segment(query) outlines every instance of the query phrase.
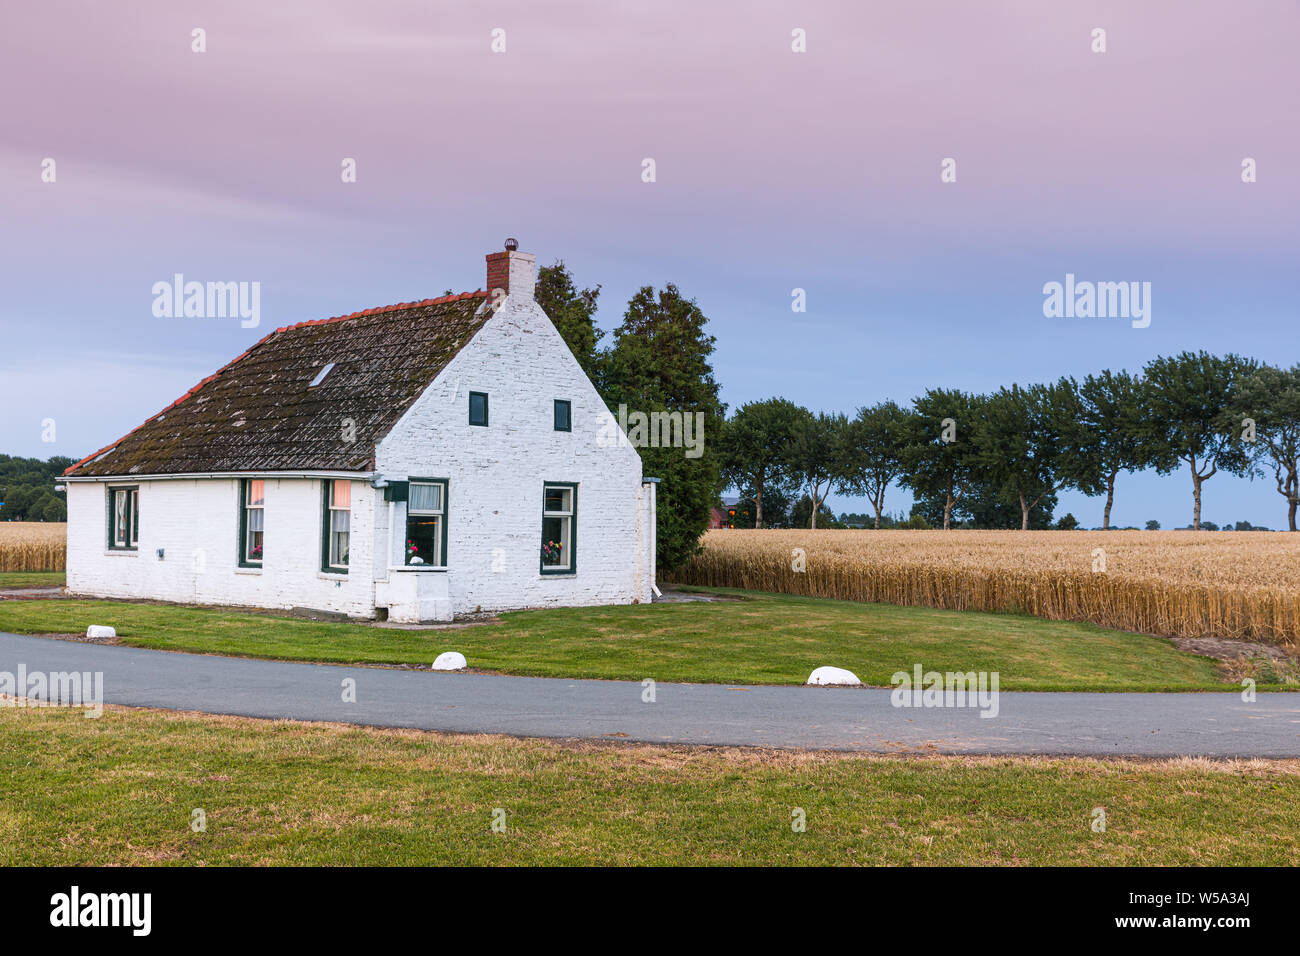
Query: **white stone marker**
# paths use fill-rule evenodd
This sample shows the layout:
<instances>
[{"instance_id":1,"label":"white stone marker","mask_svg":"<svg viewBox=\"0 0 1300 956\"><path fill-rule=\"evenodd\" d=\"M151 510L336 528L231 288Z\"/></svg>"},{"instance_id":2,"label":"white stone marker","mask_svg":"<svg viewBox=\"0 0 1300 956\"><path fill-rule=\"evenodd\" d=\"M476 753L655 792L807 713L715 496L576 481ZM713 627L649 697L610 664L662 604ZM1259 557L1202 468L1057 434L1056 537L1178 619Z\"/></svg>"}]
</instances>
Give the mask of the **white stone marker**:
<instances>
[{"instance_id":1,"label":"white stone marker","mask_svg":"<svg viewBox=\"0 0 1300 956\"><path fill-rule=\"evenodd\" d=\"M807 680L807 685L827 686L831 685L860 686L861 682L855 674L845 669L828 666L816 667Z\"/></svg>"},{"instance_id":2,"label":"white stone marker","mask_svg":"<svg viewBox=\"0 0 1300 956\"><path fill-rule=\"evenodd\" d=\"M433 663L432 669L440 671L450 671L461 670L467 668L467 661L462 653L451 651L440 654Z\"/></svg>"}]
</instances>

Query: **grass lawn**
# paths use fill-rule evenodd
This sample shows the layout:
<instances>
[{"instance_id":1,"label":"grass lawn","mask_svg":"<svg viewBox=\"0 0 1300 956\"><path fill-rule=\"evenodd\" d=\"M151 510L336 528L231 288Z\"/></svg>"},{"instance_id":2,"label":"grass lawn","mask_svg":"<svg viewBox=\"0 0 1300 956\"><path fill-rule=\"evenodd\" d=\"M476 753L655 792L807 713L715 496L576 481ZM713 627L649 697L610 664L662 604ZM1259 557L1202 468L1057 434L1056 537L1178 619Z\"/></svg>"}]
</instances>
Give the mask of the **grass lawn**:
<instances>
[{"instance_id":1,"label":"grass lawn","mask_svg":"<svg viewBox=\"0 0 1300 956\"><path fill-rule=\"evenodd\" d=\"M473 668L521 675L725 683L803 683L814 667L826 664L850 668L867 684L888 685L891 674L921 664L928 670L998 671L1002 690L1166 690L1225 689L1212 660L1178 651L1169 641L1081 624L1024 617L751 593L740 601L558 609L506 613L498 623L459 629L408 631L350 623L313 622L263 613L98 601L11 601L0 603L0 630L21 633L83 633L89 623L114 625L126 645L242 656L349 663L429 663L443 650L461 650Z\"/></svg>"},{"instance_id":2,"label":"grass lawn","mask_svg":"<svg viewBox=\"0 0 1300 956\"><path fill-rule=\"evenodd\" d=\"M39 587L63 587L66 582L66 575L64 571L46 571L42 572L0 572L0 589Z\"/></svg>"},{"instance_id":3,"label":"grass lawn","mask_svg":"<svg viewBox=\"0 0 1300 956\"><path fill-rule=\"evenodd\" d=\"M569 743L304 724L108 708L99 720L86 720L79 711L0 708L0 865L200 864L855 864L1300 865L1300 763L936 757L911 758ZM1091 832L1095 807L1106 811L1106 832ZM505 810L506 833L492 832L495 808ZM195 808L206 813L206 832L190 829ZM805 811L806 832L792 832L794 809Z\"/></svg>"}]
</instances>

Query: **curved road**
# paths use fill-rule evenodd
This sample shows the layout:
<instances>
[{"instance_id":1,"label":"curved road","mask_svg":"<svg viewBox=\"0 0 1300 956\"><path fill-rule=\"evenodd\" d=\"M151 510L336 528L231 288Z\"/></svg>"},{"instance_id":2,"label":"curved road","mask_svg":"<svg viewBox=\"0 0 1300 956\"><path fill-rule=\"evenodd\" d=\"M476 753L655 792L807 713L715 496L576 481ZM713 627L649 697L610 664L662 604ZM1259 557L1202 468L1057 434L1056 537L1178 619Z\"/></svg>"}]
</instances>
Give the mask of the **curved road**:
<instances>
[{"instance_id":1,"label":"curved road","mask_svg":"<svg viewBox=\"0 0 1300 956\"><path fill-rule=\"evenodd\" d=\"M103 671L105 703L256 717L556 738L615 738L657 743L824 749L873 752L1251 757L1300 757L1300 694L1262 694L1247 704L1235 693L1132 694L1002 692L996 718L982 718L975 708L893 708L889 689L657 684L655 703L642 702L643 686L636 682L531 678L262 661L98 645L0 633L0 671ZM342 684L346 678L356 679L356 703L343 703Z\"/></svg>"}]
</instances>

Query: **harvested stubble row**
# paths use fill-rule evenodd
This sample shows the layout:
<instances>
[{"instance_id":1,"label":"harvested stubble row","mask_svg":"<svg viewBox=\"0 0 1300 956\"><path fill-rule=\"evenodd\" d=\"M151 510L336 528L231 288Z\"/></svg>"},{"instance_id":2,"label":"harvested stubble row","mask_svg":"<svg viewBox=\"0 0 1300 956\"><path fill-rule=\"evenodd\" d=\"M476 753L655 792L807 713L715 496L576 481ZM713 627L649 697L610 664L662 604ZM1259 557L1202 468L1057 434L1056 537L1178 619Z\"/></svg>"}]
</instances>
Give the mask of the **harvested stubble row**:
<instances>
[{"instance_id":1,"label":"harvested stubble row","mask_svg":"<svg viewBox=\"0 0 1300 956\"><path fill-rule=\"evenodd\" d=\"M1300 535L1257 532L1151 532L752 530L717 530L706 533L701 553L665 580L677 583L960 610L1024 613L1054 620L1088 621L1105 627L1169 637L1230 637L1280 644L1300 644ZM1103 549L1106 571L1095 573L1097 547ZM794 570L796 548L804 551L803 571Z\"/></svg>"},{"instance_id":2,"label":"harvested stubble row","mask_svg":"<svg viewBox=\"0 0 1300 956\"><path fill-rule=\"evenodd\" d=\"M39 522L0 522L0 572L60 571L66 568L66 524Z\"/></svg>"}]
</instances>

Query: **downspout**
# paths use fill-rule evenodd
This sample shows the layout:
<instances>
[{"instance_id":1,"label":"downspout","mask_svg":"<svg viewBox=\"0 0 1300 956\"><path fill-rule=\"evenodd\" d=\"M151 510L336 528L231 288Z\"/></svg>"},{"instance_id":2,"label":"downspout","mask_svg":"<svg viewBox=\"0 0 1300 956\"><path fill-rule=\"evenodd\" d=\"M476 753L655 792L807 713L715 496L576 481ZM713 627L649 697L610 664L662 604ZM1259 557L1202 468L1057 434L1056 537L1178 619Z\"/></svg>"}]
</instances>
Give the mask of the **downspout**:
<instances>
[{"instance_id":1,"label":"downspout","mask_svg":"<svg viewBox=\"0 0 1300 956\"><path fill-rule=\"evenodd\" d=\"M392 559L394 544L395 502L391 499L387 501L388 507L388 535L389 545L383 557L384 576L382 580L387 583L391 575ZM380 474L376 474L370 483L372 488L378 491L385 492L385 497L388 497L385 490L388 486L388 481ZM379 579L373 579L373 571L371 576L372 582ZM378 558L378 554L373 557Z\"/></svg>"},{"instance_id":2,"label":"downspout","mask_svg":"<svg viewBox=\"0 0 1300 956\"><path fill-rule=\"evenodd\" d=\"M395 501L388 501L388 516L389 546L384 557L384 562L385 574L384 579L386 583L390 579L395 543L394 532L395 534Z\"/></svg>"},{"instance_id":3,"label":"downspout","mask_svg":"<svg viewBox=\"0 0 1300 956\"><path fill-rule=\"evenodd\" d=\"M655 596L663 596L657 585L657 489L660 479L656 478L643 478L642 482L647 492L646 500L645 545L644 559L648 570L651 589Z\"/></svg>"}]
</instances>

